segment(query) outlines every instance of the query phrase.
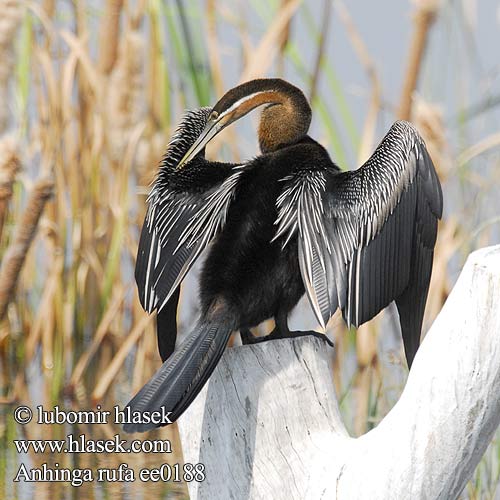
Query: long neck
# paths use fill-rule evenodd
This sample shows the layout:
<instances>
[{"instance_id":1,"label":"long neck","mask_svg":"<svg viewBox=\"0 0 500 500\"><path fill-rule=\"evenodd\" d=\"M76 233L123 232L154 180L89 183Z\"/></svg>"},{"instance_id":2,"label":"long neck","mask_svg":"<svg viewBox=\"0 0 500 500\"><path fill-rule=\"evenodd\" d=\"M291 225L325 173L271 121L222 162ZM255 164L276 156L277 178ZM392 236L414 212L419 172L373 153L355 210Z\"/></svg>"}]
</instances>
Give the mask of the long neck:
<instances>
[{"instance_id":1,"label":"long neck","mask_svg":"<svg viewBox=\"0 0 500 500\"><path fill-rule=\"evenodd\" d=\"M293 91L277 92L274 101L263 110L259 126L259 145L262 152L265 153L275 151L281 147L297 142L306 135L310 125L311 119L311 109L307 100L300 90L293 88Z\"/></svg>"}]
</instances>

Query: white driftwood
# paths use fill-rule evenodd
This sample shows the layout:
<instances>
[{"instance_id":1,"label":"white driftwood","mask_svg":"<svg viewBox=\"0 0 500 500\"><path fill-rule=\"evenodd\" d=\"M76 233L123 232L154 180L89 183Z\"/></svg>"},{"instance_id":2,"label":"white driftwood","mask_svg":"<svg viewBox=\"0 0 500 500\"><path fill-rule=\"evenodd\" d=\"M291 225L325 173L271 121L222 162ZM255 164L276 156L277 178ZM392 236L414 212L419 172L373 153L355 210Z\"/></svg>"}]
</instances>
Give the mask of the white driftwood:
<instances>
[{"instance_id":1,"label":"white driftwood","mask_svg":"<svg viewBox=\"0 0 500 500\"><path fill-rule=\"evenodd\" d=\"M472 254L444 307L419 349L400 400L376 428L357 439L349 437L342 422L332 381L330 348L323 342L313 338L276 341L228 349L208 384L179 422L179 426L185 462L206 464L206 481L188 484L191 500L298 499L453 499L459 495L480 459L500 422L500 246L483 249Z\"/></svg>"}]
</instances>

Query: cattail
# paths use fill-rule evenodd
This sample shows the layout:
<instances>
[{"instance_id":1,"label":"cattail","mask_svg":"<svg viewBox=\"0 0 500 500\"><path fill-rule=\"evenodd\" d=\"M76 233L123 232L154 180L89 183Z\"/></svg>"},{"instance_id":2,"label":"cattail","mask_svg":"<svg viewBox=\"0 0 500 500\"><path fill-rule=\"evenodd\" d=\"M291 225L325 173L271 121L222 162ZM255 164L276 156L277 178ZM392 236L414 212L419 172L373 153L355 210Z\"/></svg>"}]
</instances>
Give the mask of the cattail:
<instances>
[{"instance_id":1,"label":"cattail","mask_svg":"<svg viewBox=\"0 0 500 500\"><path fill-rule=\"evenodd\" d=\"M46 202L52 194L53 186L53 181L49 179L43 178L37 181L29 198L25 209L18 223L16 233L3 258L0 270L0 321L4 316L8 305L14 293L17 282L29 248L35 234L38 223Z\"/></svg>"},{"instance_id":2,"label":"cattail","mask_svg":"<svg viewBox=\"0 0 500 500\"><path fill-rule=\"evenodd\" d=\"M12 136L5 136L0 139L0 240L2 235L7 209L8 203L12 195L12 186L20 164L17 152L18 145L16 139Z\"/></svg>"}]
</instances>

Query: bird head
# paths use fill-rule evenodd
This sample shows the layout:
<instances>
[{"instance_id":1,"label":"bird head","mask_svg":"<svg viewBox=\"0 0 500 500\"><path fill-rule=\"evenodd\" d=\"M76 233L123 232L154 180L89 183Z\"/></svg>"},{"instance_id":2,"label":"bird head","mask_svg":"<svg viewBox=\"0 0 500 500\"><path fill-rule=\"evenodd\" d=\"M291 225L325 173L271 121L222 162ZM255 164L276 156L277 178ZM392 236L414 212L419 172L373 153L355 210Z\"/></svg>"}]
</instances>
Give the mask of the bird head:
<instances>
[{"instance_id":1,"label":"bird head","mask_svg":"<svg viewBox=\"0 0 500 500\"><path fill-rule=\"evenodd\" d=\"M275 114L268 113L269 123L266 127L265 112L263 115L259 132L259 140L262 150L272 150L272 144L279 142L285 143L289 135L299 136L307 133L311 119L311 112L310 107L304 95L300 89L281 79L257 79L242 84L228 91L215 105L201 134L179 163L178 168L181 168L198 154L220 131L261 105L268 104L268 108L277 105L281 105L280 115L283 120L276 120ZM296 119L287 120L282 114L287 112Z\"/></svg>"}]
</instances>

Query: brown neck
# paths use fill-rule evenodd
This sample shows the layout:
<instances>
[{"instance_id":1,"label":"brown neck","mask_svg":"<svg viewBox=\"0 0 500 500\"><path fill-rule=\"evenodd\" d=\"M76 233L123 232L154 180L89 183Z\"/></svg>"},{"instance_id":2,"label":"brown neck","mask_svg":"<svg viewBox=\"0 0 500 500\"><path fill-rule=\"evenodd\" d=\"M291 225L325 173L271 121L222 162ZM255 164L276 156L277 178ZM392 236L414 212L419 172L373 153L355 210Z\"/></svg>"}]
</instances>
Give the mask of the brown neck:
<instances>
[{"instance_id":1,"label":"brown neck","mask_svg":"<svg viewBox=\"0 0 500 500\"><path fill-rule=\"evenodd\" d=\"M293 91L282 92L278 91L272 92L276 96L271 104L266 107L262 113L258 131L260 149L264 153L275 151L281 147L295 143L301 139L306 135L310 125L311 119L311 109L305 97L302 92L294 88Z\"/></svg>"}]
</instances>

